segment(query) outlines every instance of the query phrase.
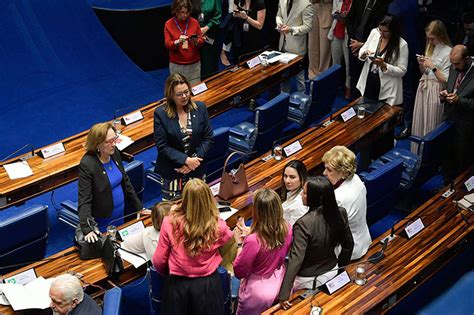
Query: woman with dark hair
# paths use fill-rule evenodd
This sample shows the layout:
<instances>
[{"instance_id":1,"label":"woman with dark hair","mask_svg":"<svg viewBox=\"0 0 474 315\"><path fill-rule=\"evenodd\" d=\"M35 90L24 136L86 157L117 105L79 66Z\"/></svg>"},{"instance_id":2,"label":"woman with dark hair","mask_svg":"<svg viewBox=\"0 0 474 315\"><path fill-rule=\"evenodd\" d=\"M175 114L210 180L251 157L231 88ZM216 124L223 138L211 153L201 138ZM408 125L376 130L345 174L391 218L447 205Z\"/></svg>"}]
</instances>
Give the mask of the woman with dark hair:
<instances>
[{"instance_id":1,"label":"woman with dark hair","mask_svg":"<svg viewBox=\"0 0 474 315\"><path fill-rule=\"evenodd\" d=\"M191 97L191 86L185 77L180 74L172 74L167 78L165 86L165 95L166 101L165 105L156 107L154 115L154 136L158 152L156 163L155 172L161 175L163 179L162 190L164 200L170 200L180 196L186 181L190 178L203 178L205 174L205 157L214 141L213 134L206 106L200 102L194 102Z\"/></svg>"},{"instance_id":2,"label":"woman with dark hair","mask_svg":"<svg viewBox=\"0 0 474 315\"><path fill-rule=\"evenodd\" d=\"M366 101L375 101L382 100L391 105L399 105L403 103L403 83L402 79L407 70L408 60L408 46L405 40L400 37L400 28L398 20L394 15L387 14L379 23L378 27L372 30L367 40L359 51L359 59L365 62L357 84L357 87Z\"/></svg>"},{"instance_id":3,"label":"woman with dark hair","mask_svg":"<svg viewBox=\"0 0 474 315\"><path fill-rule=\"evenodd\" d=\"M110 122L96 124L91 128L87 136L85 146L86 152L80 161L78 175L78 209L79 223L86 240L91 243L99 240L96 231L97 226L100 231L104 231L108 224L113 220L117 220L117 223L121 224L120 219L124 215L125 201L131 207L132 211L137 211L143 208L142 203L137 196L128 176L125 172L120 156L120 152L116 149L116 145L118 138L116 130Z\"/></svg>"},{"instance_id":4,"label":"woman with dark hair","mask_svg":"<svg viewBox=\"0 0 474 315\"><path fill-rule=\"evenodd\" d=\"M198 20L190 16L192 9L192 5L190 0L174 0L172 6L172 12L174 16L167 21L164 28L165 46L169 51L170 62L169 65L170 74L179 73L190 79L192 85L199 83L201 74L200 49L204 42Z\"/></svg>"},{"instance_id":5,"label":"woman with dark hair","mask_svg":"<svg viewBox=\"0 0 474 315\"><path fill-rule=\"evenodd\" d=\"M283 309L288 309L292 305L288 302L292 289L296 290L306 288L311 289L313 285L320 286L337 275L337 268L347 265L350 261L354 244L345 209L337 206L333 187L329 181L322 176L308 178L303 190L303 202L310 210L293 225L293 243L289 255L289 261L284 279L279 294L279 300ZM342 252L336 258L335 249L340 243Z\"/></svg>"},{"instance_id":6,"label":"woman with dark hair","mask_svg":"<svg viewBox=\"0 0 474 315\"><path fill-rule=\"evenodd\" d=\"M268 308L272 306L278 294L285 272L285 258L291 245L292 235L291 227L283 220L283 211L280 198L275 191L268 189L260 189L255 194L253 200L252 226L249 231L243 224L242 219L234 230L234 237L237 243L237 254L233 266L235 276L241 280L239 291L237 314L259 314Z\"/></svg>"},{"instance_id":7,"label":"woman with dark hair","mask_svg":"<svg viewBox=\"0 0 474 315\"><path fill-rule=\"evenodd\" d=\"M292 160L286 164L283 170L281 183L282 191L281 198L283 202L282 206L283 208L283 217L291 226L302 216L309 210L303 203L302 198L303 187L308 176L308 172L305 165L300 160Z\"/></svg>"}]
</instances>

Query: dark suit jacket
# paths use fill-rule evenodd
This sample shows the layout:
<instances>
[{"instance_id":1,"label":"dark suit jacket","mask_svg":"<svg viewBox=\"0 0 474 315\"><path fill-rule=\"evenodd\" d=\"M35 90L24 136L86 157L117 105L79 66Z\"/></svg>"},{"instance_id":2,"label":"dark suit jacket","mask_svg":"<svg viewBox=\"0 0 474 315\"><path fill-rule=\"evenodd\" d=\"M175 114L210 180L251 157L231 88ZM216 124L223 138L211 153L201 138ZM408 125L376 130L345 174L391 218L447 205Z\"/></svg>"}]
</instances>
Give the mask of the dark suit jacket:
<instances>
[{"instance_id":1,"label":"dark suit jacket","mask_svg":"<svg viewBox=\"0 0 474 315\"><path fill-rule=\"evenodd\" d=\"M296 275L304 277L308 277L317 276L332 269L338 263L339 267L347 265L350 261L354 244L352 234L348 222L347 214L345 209L340 207L339 209L344 222L344 228L339 240L335 239L329 239L329 232L320 208L308 212L294 223L293 228L293 243L289 255L289 261L284 279L280 290L279 297L279 301L288 300ZM342 249L337 259L334 250L337 244L341 244Z\"/></svg>"},{"instance_id":2,"label":"dark suit jacket","mask_svg":"<svg viewBox=\"0 0 474 315\"><path fill-rule=\"evenodd\" d=\"M446 118L455 122L461 122L459 121L474 123L474 63L473 65L469 72L468 72L458 88L456 93L459 97L458 103L453 105L446 102L444 103L445 109L444 109ZM455 70L453 66L451 66L447 84L447 90L449 93L453 92L456 79L459 73L459 72Z\"/></svg>"},{"instance_id":3,"label":"dark suit jacket","mask_svg":"<svg viewBox=\"0 0 474 315\"><path fill-rule=\"evenodd\" d=\"M377 1L371 13L368 18L364 28L363 38L356 38L356 32L358 27L361 22L362 16L365 9L366 4L368 0L353 0L350 10L346 18L346 25L348 33L349 38L356 39L363 42L367 40L368 36L373 28L377 27L379 22L387 12L391 0L377 0Z\"/></svg>"},{"instance_id":4,"label":"dark suit jacket","mask_svg":"<svg viewBox=\"0 0 474 315\"><path fill-rule=\"evenodd\" d=\"M164 178L169 179L181 178L181 174L176 172L174 169L182 167L185 163L187 157L194 155L203 158L200 167L188 174L189 177L202 177L205 173L205 158L207 153L213 144L214 140L213 132L205 104L197 101L197 109L191 113L192 127L193 128L190 145L190 151L187 156L184 152L184 146L179 125L178 117L171 119L167 116L163 106L156 107L154 115L154 136L158 153L155 170L159 174Z\"/></svg>"},{"instance_id":5,"label":"dark suit jacket","mask_svg":"<svg viewBox=\"0 0 474 315\"><path fill-rule=\"evenodd\" d=\"M82 230L85 235L92 231L87 222L87 218L105 218L110 217L114 207L111 184L102 163L96 154L86 153L81 160L79 165L78 186L78 213ZM133 187L123 167L119 151L117 148L111 157L114 161L122 174L122 187L124 194L124 198L133 211L137 211L143 208L142 204L137 196Z\"/></svg>"}]
</instances>

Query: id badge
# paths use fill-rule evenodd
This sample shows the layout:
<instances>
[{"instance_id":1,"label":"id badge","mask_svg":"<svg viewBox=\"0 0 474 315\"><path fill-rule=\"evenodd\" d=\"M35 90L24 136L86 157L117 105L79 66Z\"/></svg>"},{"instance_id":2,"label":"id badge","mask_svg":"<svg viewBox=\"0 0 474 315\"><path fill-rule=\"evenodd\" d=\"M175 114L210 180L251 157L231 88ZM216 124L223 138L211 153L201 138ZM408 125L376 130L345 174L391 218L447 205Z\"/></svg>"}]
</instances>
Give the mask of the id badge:
<instances>
[{"instance_id":1,"label":"id badge","mask_svg":"<svg viewBox=\"0 0 474 315\"><path fill-rule=\"evenodd\" d=\"M201 12L198 17L198 20L201 25L204 21L204 14L205 13Z\"/></svg>"},{"instance_id":2,"label":"id badge","mask_svg":"<svg viewBox=\"0 0 474 315\"><path fill-rule=\"evenodd\" d=\"M187 50L188 48L188 42L186 39L182 44L182 48L183 50Z\"/></svg>"},{"instance_id":3,"label":"id badge","mask_svg":"<svg viewBox=\"0 0 474 315\"><path fill-rule=\"evenodd\" d=\"M246 20L243 24L243 30L244 32L248 32L249 30L249 24Z\"/></svg>"}]
</instances>

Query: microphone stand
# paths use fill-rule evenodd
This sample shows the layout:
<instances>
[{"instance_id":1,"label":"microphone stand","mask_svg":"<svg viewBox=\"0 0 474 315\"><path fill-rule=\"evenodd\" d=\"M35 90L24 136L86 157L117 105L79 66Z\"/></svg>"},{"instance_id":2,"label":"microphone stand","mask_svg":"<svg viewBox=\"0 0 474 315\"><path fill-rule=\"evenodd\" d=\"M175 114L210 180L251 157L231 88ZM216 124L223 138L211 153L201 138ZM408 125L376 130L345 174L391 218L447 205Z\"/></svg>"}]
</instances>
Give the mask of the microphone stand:
<instances>
[{"instance_id":1,"label":"microphone stand","mask_svg":"<svg viewBox=\"0 0 474 315\"><path fill-rule=\"evenodd\" d=\"M18 149L1 160L0 161L0 166L2 166L5 164L4 162L19 152L28 147L30 147L31 152L30 155L29 155L19 158L19 160L24 161L25 161L35 156L34 148L32 144L27 144L22 147Z\"/></svg>"}]
</instances>

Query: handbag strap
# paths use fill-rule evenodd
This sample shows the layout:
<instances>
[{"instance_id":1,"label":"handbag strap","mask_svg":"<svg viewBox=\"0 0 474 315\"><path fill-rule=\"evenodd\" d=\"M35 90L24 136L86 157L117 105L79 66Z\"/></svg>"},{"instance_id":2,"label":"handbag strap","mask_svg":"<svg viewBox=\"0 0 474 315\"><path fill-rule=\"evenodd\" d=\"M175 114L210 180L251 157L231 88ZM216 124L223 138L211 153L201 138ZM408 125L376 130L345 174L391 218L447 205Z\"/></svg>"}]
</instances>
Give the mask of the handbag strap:
<instances>
[{"instance_id":1,"label":"handbag strap","mask_svg":"<svg viewBox=\"0 0 474 315\"><path fill-rule=\"evenodd\" d=\"M232 152L226 159L224 164L223 171L226 172L227 166L228 163L232 156L234 156L236 154L244 155L242 153L238 152Z\"/></svg>"}]
</instances>

